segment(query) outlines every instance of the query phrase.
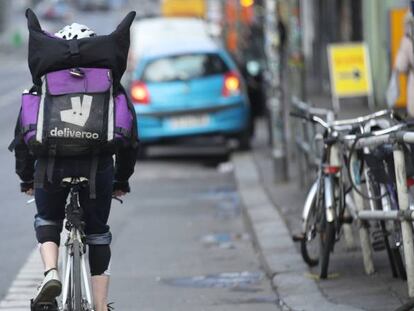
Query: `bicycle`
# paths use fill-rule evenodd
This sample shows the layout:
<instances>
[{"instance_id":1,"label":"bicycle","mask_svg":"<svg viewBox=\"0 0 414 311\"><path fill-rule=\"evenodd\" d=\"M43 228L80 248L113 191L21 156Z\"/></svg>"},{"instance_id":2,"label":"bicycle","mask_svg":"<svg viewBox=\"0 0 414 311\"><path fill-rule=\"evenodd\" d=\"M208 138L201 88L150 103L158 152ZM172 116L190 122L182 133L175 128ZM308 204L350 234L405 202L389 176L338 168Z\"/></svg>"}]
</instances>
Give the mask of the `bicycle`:
<instances>
[{"instance_id":1,"label":"bicycle","mask_svg":"<svg viewBox=\"0 0 414 311\"><path fill-rule=\"evenodd\" d=\"M69 232L65 243L65 253L63 265L64 270L63 275L62 294L61 307L59 307L57 302L46 304L43 303L35 306L31 302L31 311L93 311L93 304L86 266L86 236L84 232L85 224L82 219L83 213L82 209L79 203L79 194L80 190L88 185L88 180L83 177L69 177L62 180L63 187L70 188L69 201L65 209L66 219L65 228Z\"/></svg>"},{"instance_id":2,"label":"bicycle","mask_svg":"<svg viewBox=\"0 0 414 311\"><path fill-rule=\"evenodd\" d=\"M301 253L304 260L309 266L315 266L320 264L320 279L326 279L328 275L328 271L330 255L333 251L335 243L339 238L341 230L343 224L352 222L352 217L348 217L346 214L345 196L348 191L345 186L342 174L343 163L347 161L345 151L341 150L342 144L339 133L346 131L350 131L373 119L383 117L388 115L392 115L392 111L386 110L354 119L326 122L319 117L311 114L307 116L295 114L290 115L302 118L308 121L316 123L324 128L324 133L323 138L324 144L321 161L318 172L318 175L307 196L302 215L302 224ZM319 236L319 244L315 248L314 244L316 236Z\"/></svg>"}]
</instances>

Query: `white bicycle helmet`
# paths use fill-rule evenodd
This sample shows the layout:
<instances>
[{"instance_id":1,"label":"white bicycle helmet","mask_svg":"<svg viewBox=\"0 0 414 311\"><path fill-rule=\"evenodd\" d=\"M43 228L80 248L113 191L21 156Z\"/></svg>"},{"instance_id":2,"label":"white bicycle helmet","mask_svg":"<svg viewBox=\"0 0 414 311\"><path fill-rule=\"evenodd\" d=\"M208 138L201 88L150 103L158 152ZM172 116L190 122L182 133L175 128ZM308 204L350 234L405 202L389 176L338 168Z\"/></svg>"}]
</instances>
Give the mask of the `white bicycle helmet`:
<instances>
[{"instance_id":1,"label":"white bicycle helmet","mask_svg":"<svg viewBox=\"0 0 414 311\"><path fill-rule=\"evenodd\" d=\"M76 23L71 24L73 25L68 25L56 33L54 35L58 37L67 40L75 39L79 39L96 36L96 33L92 30L87 27L87 26Z\"/></svg>"}]
</instances>

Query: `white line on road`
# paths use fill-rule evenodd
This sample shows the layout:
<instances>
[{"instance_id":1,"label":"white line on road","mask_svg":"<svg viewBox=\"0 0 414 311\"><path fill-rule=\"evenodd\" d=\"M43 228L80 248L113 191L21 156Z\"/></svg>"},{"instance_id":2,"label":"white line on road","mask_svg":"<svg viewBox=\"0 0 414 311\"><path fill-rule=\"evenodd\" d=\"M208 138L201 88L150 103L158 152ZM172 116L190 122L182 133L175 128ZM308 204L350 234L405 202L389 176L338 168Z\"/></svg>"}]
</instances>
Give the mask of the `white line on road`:
<instances>
[{"instance_id":1,"label":"white line on road","mask_svg":"<svg viewBox=\"0 0 414 311\"><path fill-rule=\"evenodd\" d=\"M23 266L20 270L16 278L13 282L9 290L4 299L0 301L0 311L26 311L30 309L30 299L34 296L37 287L43 279L43 267L37 246L31 253Z\"/></svg>"}]
</instances>

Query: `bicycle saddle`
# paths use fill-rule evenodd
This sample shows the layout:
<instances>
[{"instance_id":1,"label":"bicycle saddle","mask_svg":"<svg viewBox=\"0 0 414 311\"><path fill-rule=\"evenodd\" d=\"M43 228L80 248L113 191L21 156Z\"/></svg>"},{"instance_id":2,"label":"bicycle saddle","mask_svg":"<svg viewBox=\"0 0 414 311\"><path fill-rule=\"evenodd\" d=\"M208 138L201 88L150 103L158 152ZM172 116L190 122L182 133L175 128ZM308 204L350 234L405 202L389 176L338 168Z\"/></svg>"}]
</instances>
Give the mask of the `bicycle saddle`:
<instances>
[{"instance_id":1,"label":"bicycle saddle","mask_svg":"<svg viewBox=\"0 0 414 311\"><path fill-rule=\"evenodd\" d=\"M88 179L84 177L66 177L62 179L62 183L61 181L63 187L71 187L77 185L85 186L88 185Z\"/></svg>"}]
</instances>

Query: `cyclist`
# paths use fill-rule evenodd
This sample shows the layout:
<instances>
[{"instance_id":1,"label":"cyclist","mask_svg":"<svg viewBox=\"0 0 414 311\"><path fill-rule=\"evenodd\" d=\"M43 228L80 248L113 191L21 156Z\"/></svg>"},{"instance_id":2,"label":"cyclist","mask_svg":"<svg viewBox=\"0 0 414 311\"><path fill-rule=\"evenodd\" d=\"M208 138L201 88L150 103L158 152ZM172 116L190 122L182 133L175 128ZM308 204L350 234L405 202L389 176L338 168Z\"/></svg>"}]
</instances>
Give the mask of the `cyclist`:
<instances>
[{"instance_id":1,"label":"cyclist","mask_svg":"<svg viewBox=\"0 0 414 311\"><path fill-rule=\"evenodd\" d=\"M45 269L44 278L33 301L34 305L41 303L53 303L61 291L62 286L58 272L58 249L60 242L60 235L65 214L65 206L69 190L61 186L62 177L83 176L89 176L91 162L90 157L56 157L51 180L45 180L43 188L33 187L36 174L39 169L41 158L35 158L26 145L23 138L19 138L15 144L16 172L21 180L21 191L29 195L34 195L37 209L37 213L35 217L35 231ZM97 170L95 178L95 198L91 198L90 194L91 190L87 187L80 191L80 203L83 209L86 224L85 231L89 248L89 259L93 297L96 311L108 311L107 301L111 256L110 245L112 236L107 222L109 216L112 196L121 197L130 191L128 179L133 174L136 158L137 148L131 145L120 148L115 157L115 164L111 153L100 153L98 157ZM95 32L86 26L74 23L57 32L55 36L66 40L77 39L95 36ZM16 138L20 131L19 122L16 128Z\"/></svg>"}]
</instances>

